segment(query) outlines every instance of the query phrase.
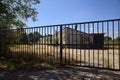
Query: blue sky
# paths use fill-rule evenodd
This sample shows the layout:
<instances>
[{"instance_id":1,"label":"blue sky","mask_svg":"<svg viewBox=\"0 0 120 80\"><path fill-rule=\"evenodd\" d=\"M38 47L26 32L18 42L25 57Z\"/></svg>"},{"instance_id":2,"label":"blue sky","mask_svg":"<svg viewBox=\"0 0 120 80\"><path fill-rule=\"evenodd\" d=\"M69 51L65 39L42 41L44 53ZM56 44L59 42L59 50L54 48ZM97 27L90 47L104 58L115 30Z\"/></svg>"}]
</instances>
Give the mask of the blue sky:
<instances>
[{"instance_id":1,"label":"blue sky","mask_svg":"<svg viewBox=\"0 0 120 80\"><path fill-rule=\"evenodd\" d=\"M89 21L100 20L109 19L120 18L120 0L41 0L41 3L40 4L35 6L37 9L39 13L37 17L38 20L35 22L34 22L30 19L28 20L27 25L30 27L41 26L46 25L57 24L66 23L83 22Z\"/></svg>"}]
</instances>

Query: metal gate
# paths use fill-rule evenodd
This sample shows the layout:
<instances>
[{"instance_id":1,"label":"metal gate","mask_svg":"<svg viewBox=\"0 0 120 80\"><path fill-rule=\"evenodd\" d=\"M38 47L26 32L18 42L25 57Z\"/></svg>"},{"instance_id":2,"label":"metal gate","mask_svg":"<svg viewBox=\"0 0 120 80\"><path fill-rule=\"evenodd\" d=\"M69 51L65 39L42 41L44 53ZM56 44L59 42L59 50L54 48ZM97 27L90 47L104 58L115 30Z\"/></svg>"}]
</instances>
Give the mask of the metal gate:
<instances>
[{"instance_id":1,"label":"metal gate","mask_svg":"<svg viewBox=\"0 0 120 80\"><path fill-rule=\"evenodd\" d=\"M64 65L85 66L97 68L103 68L116 70L120 70L120 19L115 19L111 20L107 20L95 21L87 22L73 23L67 24L53 25L45 26L33 27L16 29L6 30L8 34L7 39L8 40L7 43L9 46L12 53L10 54L18 57L18 59L22 57L28 59L38 60L41 61L45 61L49 63L57 63L63 65Z\"/></svg>"}]
</instances>

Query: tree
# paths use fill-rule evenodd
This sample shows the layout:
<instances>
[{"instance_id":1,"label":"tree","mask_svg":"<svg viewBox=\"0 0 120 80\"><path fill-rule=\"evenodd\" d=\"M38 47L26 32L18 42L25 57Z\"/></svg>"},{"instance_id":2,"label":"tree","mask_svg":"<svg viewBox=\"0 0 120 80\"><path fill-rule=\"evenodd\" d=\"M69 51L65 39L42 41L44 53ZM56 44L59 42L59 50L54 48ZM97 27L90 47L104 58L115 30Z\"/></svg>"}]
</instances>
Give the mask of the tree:
<instances>
[{"instance_id":1,"label":"tree","mask_svg":"<svg viewBox=\"0 0 120 80\"><path fill-rule=\"evenodd\" d=\"M7 28L20 27L24 27L26 25L25 22L26 21L30 18L32 18L33 21L36 21L36 17L38 13L35 7L32 6L40 3L40 0L0 0L0 21L1 19L0 24L4 24L0 26L1 27L6 26Z\"/></svg>"},{"instance_id":2,"label":"tree","mask_svg":"<svg viewBox=\"0 0 120 80\"><path fill-rule=\"evenodd\" d=\"M16 28L20 29L26 26L25 20L26 21L30 18L34 21L36 21L36 17L38 13L35 7L33 6L40 3L40 0L0 0L0 28L2 31L3 27L6 27L7 29ZM15 37L16 34L13 34L11 31L9 34L7 30L7 39L4 40L10 41L8 40L12 41L9 43L11 43L18 40L19 39L14 38L17 40L15 40L11 37ZM6 42L2 39L0 39L0 44L3 43L4 43ZM23 37L26 37L24 34ZM21 39L22 41L24 40L22 39ZM1 52L1 47L0 50ZM1 35L1 31L0 33Z\"/></svg>"},{"instance_id":3,"label":"tree","mask_svg":"<svg viewBox=\"0 0 120 80\"><path fill-rule=\"evenodd\" d=\"M22 33L20 36L19 41L24 44L28 44L28 35L26 33Z\"/></svg>"},{"instance_id":4,"label":"tree","mask_svg":"<svg viewBox=\"0 0 120 80\"><path fill-rule=\"evenodd\" d=\"M120 43L120 37L115 37L117 38L113 41L116 43Z\"/></svg>"},{"instance_id":5,"label":"tree","mask_svg":"<svg viewBox=\"0 0 120 80\"><path fill-rule=\"evenodd\" d=\"M104 40L105 42L112 41L112 38L107 36L103 38L105 39Z\"/></svg>"},{"instance_id":6,"label":"tree","mask_svg":"<svg viewBox=\"0 0 120 80\"><path fill-rule=\"evenodd\" d=\"M73 26L75 27L75 30L77 30L77 25Z\"/></svg>"},{"instance_id":7,"label":"tree","mask_svg":"<svg viewBox=\"0 0 120 80\"><path fill-rule=\"evenodd\" d=\"M116 40L119 41L120 41L120 37L117 37Z\"/></svg>"},{"instance_id":8,"label":"tree","mask_svg":"<svg viewBox=\"0 0 120 80\"><path fill-rule=\"evenodd\" d=\"M34 33L30 33L28 34L29 42L33 42L32 43L38 42L39 38L43 36L38 32L32 32Z\"/></svg>"},{"instance_id":9,"label":"tree","mask_svg":"<svg viewBox=\"0 0 120 80\"><path fill-rule=\"evenodd\" d=\"M57 46L58 44L58 39L57 38L53 38L53 44Z\"/></svg>"}]
</instances>

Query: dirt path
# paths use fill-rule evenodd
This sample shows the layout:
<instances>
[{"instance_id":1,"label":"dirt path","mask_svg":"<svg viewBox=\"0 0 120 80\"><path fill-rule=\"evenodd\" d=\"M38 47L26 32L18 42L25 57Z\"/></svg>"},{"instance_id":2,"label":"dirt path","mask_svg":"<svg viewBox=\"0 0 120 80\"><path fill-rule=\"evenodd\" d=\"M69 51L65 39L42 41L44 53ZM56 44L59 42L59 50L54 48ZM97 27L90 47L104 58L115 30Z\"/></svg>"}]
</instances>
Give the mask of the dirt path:
<instances>
[{"instance_id":1,"label":"dirt path","mask_svg":"<svg viewBox=\"0 0 120 80\"><path fill-rule=\"evenodd\" d=\"M119 50L115 49L116 50L110 49L104 49L106 50L98 49L100 50L94 49L74 49L64 48L63 51L63 57L68 60L72 60L70 61L74 60L75 63L77 61L78 63L76 64L89 65L99 67L97 66L102 67L108 68L107 67L118 69L119 69L119 60L120 54ZM39 50L43 51L44 53L47 52L53 55L54 56L59 56L60 54L60 47L48 46L49 45L44 46L46 45L36 45L35 48L36 51ZM82 62L84 63L79 63Z\"/></svg>"}]
</instances>

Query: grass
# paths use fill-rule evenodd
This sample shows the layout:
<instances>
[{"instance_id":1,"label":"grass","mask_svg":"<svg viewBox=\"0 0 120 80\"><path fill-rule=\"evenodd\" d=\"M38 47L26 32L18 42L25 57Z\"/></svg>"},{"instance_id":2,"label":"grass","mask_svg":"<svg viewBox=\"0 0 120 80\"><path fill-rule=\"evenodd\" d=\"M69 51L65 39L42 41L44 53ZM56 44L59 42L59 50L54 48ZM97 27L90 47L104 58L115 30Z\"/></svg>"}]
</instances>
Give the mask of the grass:
<instances>
[{"instance_id":1,"label":"grass","mask_svg":"<svg viewBox=\"0 0 120 80\"><path fill-rule=\"evenodd\" d=\"M43 62L29 61L22 58L21 59L17 59L13 57L8 58L4 57L1 57L0 60L0 70L36 70L40 69L38 70L50 69L54 69L57 67L55 66L54 66L50 64Z\"/></svg>"}]
</instances>

